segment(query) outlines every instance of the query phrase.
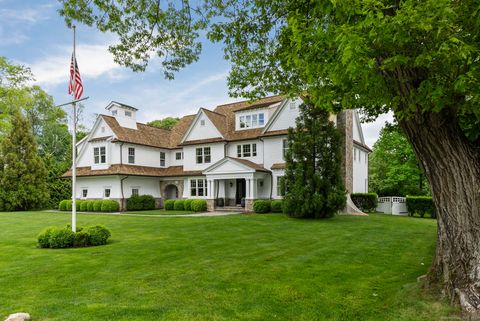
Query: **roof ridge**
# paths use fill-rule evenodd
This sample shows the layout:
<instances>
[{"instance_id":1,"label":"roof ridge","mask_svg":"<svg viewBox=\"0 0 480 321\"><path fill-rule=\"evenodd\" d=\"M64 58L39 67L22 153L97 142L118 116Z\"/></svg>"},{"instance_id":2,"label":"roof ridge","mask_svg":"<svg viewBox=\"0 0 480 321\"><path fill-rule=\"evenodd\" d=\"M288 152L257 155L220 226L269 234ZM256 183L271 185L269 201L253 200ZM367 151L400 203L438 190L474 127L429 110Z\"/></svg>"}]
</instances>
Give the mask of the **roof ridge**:
<instances>
[{"instance_id":1,"label":"roof ridge","mask_svg":"<svg viewBox=\"0 0 480 321\"><path fill-rule=\"evenodd\" d=\"M283 98L283 96L281 95L272 95L266 97L260 98L256 100L247 99L236 102L225 104L217 105L216 108L221 107L225 107L242 103L251 102L253 104L260 101L265 100L272 98Z\"/></svg>"},{"instance_id":2,"label":"roof ridge","mask_svg":"<svg viewBox=\"0 0 480 321\"><path fill-rule=\"evenodd\" d=\"M200 107L200 109L216 114L221 116L226 117L226 115L215 111L213 111L209 109L202 107Z\"/></svg>"}]
</instances>

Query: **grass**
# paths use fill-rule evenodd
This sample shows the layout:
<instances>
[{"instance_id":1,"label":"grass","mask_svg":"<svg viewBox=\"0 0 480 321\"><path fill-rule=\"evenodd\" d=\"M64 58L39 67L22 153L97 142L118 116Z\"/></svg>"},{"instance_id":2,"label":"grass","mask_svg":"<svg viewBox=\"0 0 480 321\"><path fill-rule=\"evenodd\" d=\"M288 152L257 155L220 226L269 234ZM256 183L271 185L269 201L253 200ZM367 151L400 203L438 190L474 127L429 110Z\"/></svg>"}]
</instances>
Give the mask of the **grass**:
<instances>
[{"instance_id":1,"label":"grass","mask_svg":"<svg viewBox=\"0 0 480 321\"><path fill-rule=\"evenodd\" d=\"M135 211L131 211L123 212L121 213L130 214L134 214L153 215L178 215L193 214L196 212L190 211L181 211L171 210L157 209L155 210L149 210Z\"/></svg>"},{"instance_id":2,"label":"grass","mask_svg":"<svg viewBox=\"0 0 480 321\"><path fill-rule=\"evenodd\" d=\"M63 213L24 212L20 213L0 213L0 308L0 318L14 312L23 311L31 313L34 321L75 320L349 320L439 320L456 312L447 305L420 291L415 284L416 278L426 272L434 252L436 228L435 221L380 215L365 217L344 216L322 221L295 220L279 215L240 215L217 217L169 218L78 215L78 225L103 224L112 231L111 243L101 247L59 250L37 249L35 237L40 230L51 225L63 226L69 223L70 215Z\"/></svg>"}]
</instances>

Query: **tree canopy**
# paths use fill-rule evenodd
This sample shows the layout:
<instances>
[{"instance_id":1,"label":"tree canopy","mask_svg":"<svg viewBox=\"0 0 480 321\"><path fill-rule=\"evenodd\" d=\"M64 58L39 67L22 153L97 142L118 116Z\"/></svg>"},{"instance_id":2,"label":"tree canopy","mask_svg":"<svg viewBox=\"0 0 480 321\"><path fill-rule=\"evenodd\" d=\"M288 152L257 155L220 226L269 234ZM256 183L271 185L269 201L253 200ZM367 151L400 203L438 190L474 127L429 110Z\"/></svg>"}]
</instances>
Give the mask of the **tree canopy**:
<instances>
[{"instance_id":1,"label":"tree canopy","mask_svg":"<svg viewBox=\"0 0 480 321\"><path fill-rule=\"evenodd\" d=\"M148 125L164 129L170 129L172 128L178 123L179 119L180 118L173 117L167 117L165 118L151 121L146 124Z\"/></svg>"}]
</instances>

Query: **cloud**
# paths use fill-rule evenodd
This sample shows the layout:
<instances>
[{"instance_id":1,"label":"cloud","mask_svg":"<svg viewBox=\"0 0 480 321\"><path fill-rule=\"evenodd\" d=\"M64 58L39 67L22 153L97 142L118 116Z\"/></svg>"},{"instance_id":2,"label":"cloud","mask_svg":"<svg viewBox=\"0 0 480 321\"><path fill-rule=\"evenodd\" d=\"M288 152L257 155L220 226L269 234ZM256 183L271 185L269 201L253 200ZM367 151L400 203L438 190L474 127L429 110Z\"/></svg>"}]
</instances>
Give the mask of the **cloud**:
<instances>
[{"instance_id":1,"label":"cloud","mask_svg":"<svg viewBox=\"0 0 480 321\"><path fill-rule=\"evenodd\" d=\"M114 81L124 79L126 76L122 67L118 65L114 62L113 57L108 51L108 45L96 44L77 45L76 52L77 61L82 79L95 79L101 77L105 77ZM54 54L33 62L30 66L35 77L37 83L46 87L50 87L62 84L68 83L69 75L69 69L71 58L72 48L68 46L63 46Z\"/></svg>"}]
</instances>

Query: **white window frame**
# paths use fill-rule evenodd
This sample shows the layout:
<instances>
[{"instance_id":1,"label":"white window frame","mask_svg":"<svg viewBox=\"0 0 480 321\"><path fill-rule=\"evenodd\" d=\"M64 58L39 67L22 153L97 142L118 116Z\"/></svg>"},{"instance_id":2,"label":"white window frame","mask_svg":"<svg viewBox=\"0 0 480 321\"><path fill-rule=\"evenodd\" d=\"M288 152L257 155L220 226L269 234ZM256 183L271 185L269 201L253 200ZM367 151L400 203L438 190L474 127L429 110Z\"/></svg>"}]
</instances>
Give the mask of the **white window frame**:
<instances>
[{"instance_id":1,"label":"white window frame","mask_svg":"<svg viewBox=\"0 0 480 321\"><path fill-rule=\"evenodd\" d=\"M238 144L237 147L237 157L240 158L247 158L256 157L257 155L257 144L255 143L250 143L246 144ZM246 148L248 148L248 150L246 153Z\"/></svg>"},{"instance_id":2,"label":"white window frame","mask_svg":"<svg viewBox=\"0 0 480 321\"><path fill-rule=\"evenodd\" d=\"M282 139L282 157L285 161L286 155L286 154L289 148L288 146L288 142L287 138L283 138L285 139Z\"/></svg>"},{"instance_id":3,"label":"white window frame","mask_svg":"<svg viewBox=\"0 0 480 321\"><path fill-rule=\"evenodd\" d=\"M159 158L160 156L159 160L160 158L160 167L165 167L166 165L166 156L165 152L161 151L160 150Z\"/></svg>"},{"instance_id":4,"label":"white window frame","mask_svg":"<svg viewBox=\"0 0 480 321\"><path fill-rule=\"evenodd\" d=\"M106 164L107 157L106 146L99 146L93 148L94 154L94 164ZM102 153L103 150L103 155Z\"/></svg>"},{"instance_id":5,"label":"white window frame","mask_svg":"<svg viewBox=\"0 0 480 321\"><path fill-rule=\"evenodd\" d=\"M88 189L87 187L83 187L82 189L81 198L85 199L86 198L88 197Z\"/></svg>"},{"instance_id":6,"label":"white window frame","mask_svg":"<svg viewBox=\"0 0 480 321\"><path fill-rule=\"evenodd\" d=\"M238 125L238 129L246 129L264 127L265 123L265 112L255 112L257 113L252 113L241 115L238 118L239 123Z\"/></svg>"},{"instance_id":7,"label":"white window frame","mask_svg":"<svg viewBox=\"0 0 480 321\"><path fill-rule=\"evenodd\" d=\"M111 196L111 186L105 186L104 188L103 197L107 199L109 199ZM108 193L107 192L108 189ZM108 196L106 195L108 194Z\"/></svg>"},{"instance_id":8,"label":"white window frame","mask_svg":"<svg viewBox=\"0 0 480 321\"><path fill-rule=\"evenodd\" d=\"M208 147L202 147L196 148L195 153L196 164L210 163L211 161L211 147L207 146ZM207 152L208 150L208 154Z\"/></svg>"},{"instance_id":9,"label":"white window frame","mask_svg":"<svg viewBox=\"0 0 480 321\"><path fill-rule=\"evenodd\" d=\"M205 197L208 195L208 191L207 180L205 179L190 179L190 196L199 197Z\"/></svg>"},{"instance_id":10,"label":"white window frame","mask_svg":"<svg viewBox=\"0 0 480 321\"><path fill-rule=\"evenodd\" d=\"M135 148L133 147L128 147L128 163L131 164L135 164Z\"/></svg>"},{"instance_id":11,"label":"white window frame","mask_svg":"<svg viewBox=\"0 0 480 321\"><path fill-rule=\"evenodd\" d=\"M176 152L175 154L176 160L183 160L183 152Z\"/></svg>"},{"instance_id":12,"label":"white window frame","mask_svg":"<svg viewBox=\"0 0 480 321\"><path fill-rule=\"evenodd\" d=\"M139 196L140 194L140 187L135 186L131 188L131 195L134 196Z\"/></svg>"}]
</instances>

